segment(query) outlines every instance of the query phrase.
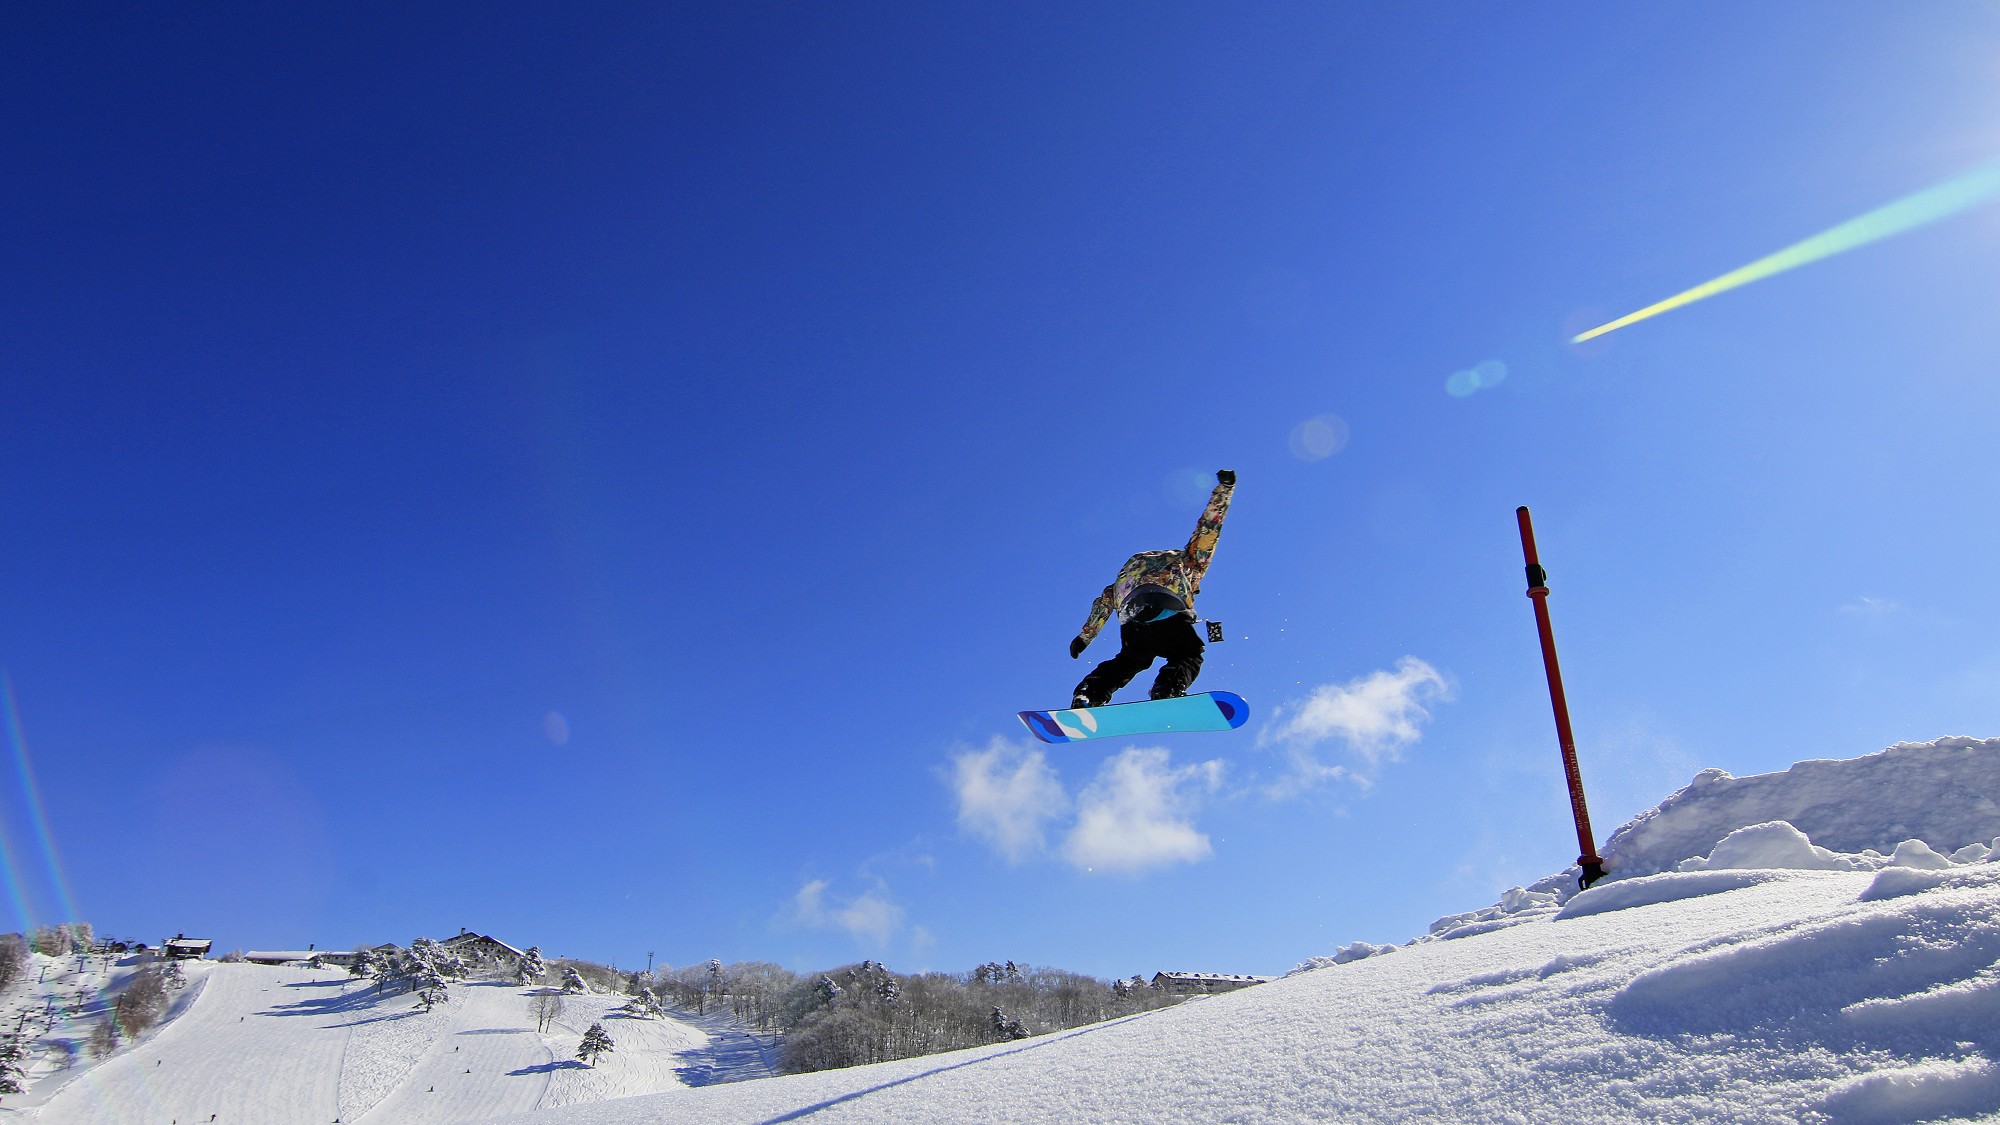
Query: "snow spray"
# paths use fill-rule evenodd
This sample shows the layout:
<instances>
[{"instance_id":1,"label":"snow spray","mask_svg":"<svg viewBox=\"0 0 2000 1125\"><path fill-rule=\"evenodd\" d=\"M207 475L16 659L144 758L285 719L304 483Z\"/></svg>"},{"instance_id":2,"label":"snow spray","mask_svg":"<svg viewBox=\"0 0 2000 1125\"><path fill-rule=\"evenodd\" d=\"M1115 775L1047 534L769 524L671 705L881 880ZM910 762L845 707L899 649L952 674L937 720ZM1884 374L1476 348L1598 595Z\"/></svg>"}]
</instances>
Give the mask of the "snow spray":
<instances>
[{"instance_id":1,"label":"snow spray","mask_svg":"<svg viewBox=\"0 0 2000 1125\"><path fill-rule=\"evenodd\" d=\"M1539 562L1528 506L1520 506L1516 511L1525 559L1528 586L1527 595L1533 602L1543 658L1580 850L1577 862L1581 869L1580 885L1585 889L1604 875L1602 860L1596 853L1564 690L1562 683L1547 603L1547 573Z\"/></svg>"}]
</instances>

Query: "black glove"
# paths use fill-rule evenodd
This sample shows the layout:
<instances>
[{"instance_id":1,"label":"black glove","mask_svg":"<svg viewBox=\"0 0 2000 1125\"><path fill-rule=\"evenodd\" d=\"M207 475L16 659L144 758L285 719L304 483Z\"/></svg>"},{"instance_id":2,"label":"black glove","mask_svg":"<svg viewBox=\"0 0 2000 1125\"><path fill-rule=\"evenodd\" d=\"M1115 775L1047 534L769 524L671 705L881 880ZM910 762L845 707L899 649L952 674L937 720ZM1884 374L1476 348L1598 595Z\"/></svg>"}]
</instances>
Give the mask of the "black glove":
<instances>
[{"instance_id":1,"label":"black glove","mask_svg":"<svg viewBox=\"0 0 2000 1125\"><path fill-rule=\"evenodd\" d=\"M1236 474L1234 470L1223 469L1218 471L1216 475L1219 483L1224 485L1233 486L1236 482Z\"/></svg>"},{"instance_id":2,"label":"black glove","mask_svg":"<svg viewBox=\"0 0 2000 1125\"><path fill-rule=\"evenodd\" d=\"M1069 651L1072 659L1076 659L1080 657L1087 647L1089 642L1080 635L1072 640L1069 647Z\"/></svg>"}]
</instances>

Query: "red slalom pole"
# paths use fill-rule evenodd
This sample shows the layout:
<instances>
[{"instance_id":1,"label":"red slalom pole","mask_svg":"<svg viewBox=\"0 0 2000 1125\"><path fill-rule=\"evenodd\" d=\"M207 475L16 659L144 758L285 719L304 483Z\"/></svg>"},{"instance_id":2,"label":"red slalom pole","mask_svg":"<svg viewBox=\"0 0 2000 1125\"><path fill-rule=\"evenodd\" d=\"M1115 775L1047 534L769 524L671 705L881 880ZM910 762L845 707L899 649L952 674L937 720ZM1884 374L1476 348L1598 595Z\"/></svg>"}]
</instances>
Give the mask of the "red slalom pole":
<instances>
[{"instance_id":1,"label":"red slalom pole","mask_svg":"<svg viewBox=\"0 0 2000 1125\"><path fill-rule=\"evenodd\" d=\"M1581 885L1584 890L1604 875L1603 862L1596 852L1553 635L1551 621L1546 601L1548 595L1547 574L1539 562L1528 506L1521 506L1516 511L1525 558L1528 587L1527 595L1533 602L1545 668L1580 849Z\"/></svg>"}]
</instances>

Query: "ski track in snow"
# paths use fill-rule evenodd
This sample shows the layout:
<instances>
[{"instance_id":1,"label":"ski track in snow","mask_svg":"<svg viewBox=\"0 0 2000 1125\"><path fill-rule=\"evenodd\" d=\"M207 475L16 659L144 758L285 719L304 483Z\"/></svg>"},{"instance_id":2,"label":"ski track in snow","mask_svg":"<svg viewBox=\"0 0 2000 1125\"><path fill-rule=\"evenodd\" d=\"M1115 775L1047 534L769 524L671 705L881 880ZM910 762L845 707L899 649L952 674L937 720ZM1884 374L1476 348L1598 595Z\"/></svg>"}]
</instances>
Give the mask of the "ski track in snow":
<instances>
[{"instance_id":1,"label":"ski track in snow","mask_svg":"<svg viewBox=\"0 0 2000 1125\"><path fill-rule=\"evenodd\" d=\"M180 1016L81 1075L47 1102L36 1120L64 1125L135 1125L140 1122L209 1120L285 1120L331 1122L337 1114L340 1062L348 1034L345 1028L284 1015L282 1006L339 984L322 971L216 964L205 966L206 980L200 993ZM259 1117L267 1106L285 1106L283 1119Z\"/></svg>"},{"instance_id":2,"label":"ski track in snow","mask_svg":"<svg viewBox=\"0 0 2000 1125\"><path fill-rule=\"evenodd\" d=\"M377 996L373 986L337 971L218 963L193 968L200 991L182 1013L133 1045L31 1100L47 1103L24 1111L48 1125L149 1125L210 1120L261 1125L319 1125L336 1120L363 1125L412 1125L479 1120L536 1109L679 1088L681 1069L699 1065L709 1034L675 1019L640 1020L617 1013L623 997L566 995L565 1014L544 1037L536 1032L525 988L501 982L455 982L448 1002L425 1014L406 991ZM585 1027L603 1020L618 1046L591 1069L571 1058Z\"/></svg>"}]
</instances>

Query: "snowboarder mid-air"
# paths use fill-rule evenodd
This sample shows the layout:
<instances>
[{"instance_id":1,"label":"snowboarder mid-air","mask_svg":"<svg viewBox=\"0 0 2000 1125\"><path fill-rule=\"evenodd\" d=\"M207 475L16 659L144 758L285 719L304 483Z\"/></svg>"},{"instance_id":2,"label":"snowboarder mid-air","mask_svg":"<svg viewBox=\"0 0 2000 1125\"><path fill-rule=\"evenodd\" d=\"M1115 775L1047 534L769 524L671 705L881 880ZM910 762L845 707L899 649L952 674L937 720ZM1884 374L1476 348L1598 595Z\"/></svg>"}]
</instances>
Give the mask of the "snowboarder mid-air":
<instances>
[{"instance_id":1,"label":"snowboarder mid-air","mask_svg":"<svg viewBox=\"0 0 2000 1125\"><path fill-rule=\"evenodd\" d=\"M1217 472L1217 483L1185 549L1149 551L1133 555L1093 603L1088 620L1070 646L1072 659L1079 657L1115 611L1120 623L1120 652L1091 671L1074 689L1073 708L1099 707L1159 657L1166 659L1150 691L1154 700L1184 696L1198 674L1203 660L1204 642L1196 628L1193 601L1212 558L1237 477L1232 469Z\"/></svg>"}]
</instances>

